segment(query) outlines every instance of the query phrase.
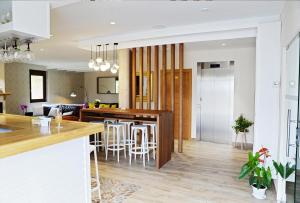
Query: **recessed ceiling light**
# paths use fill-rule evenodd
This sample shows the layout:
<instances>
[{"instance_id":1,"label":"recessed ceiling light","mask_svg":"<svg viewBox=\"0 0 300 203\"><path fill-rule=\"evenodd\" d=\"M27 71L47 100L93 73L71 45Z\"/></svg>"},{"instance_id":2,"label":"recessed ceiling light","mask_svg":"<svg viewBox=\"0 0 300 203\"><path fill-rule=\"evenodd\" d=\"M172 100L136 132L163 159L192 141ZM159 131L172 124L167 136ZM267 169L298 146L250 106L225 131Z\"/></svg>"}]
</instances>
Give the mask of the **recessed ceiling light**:
<instances>
[{"instance_id":1,"label":"recessed ceiling light","mask_svg":"<svg viewBox=\"0 0 300 203\"><path fill-rule=\"evenodd\" d=\"M115 25L117 23L113 21L110 22L111 25Z\"/></svg>"},{"instance_id":2,"label":"recessed ceiling light","mask_svg":"<svg viewBox=\"0 0 300 203\"><path fill-rule=\"evenodd\" d=\"M45 49L41 48L40 51L43 52L44 50Z\"/></svg>"},{"instance_id":3,"label":"recessed ceiling light","mask_svg":"<svg viewBox=\"0 0 300 203\"><path fill-rule=\"evenodd\" d=\"M154 29L165 29L167 27L164 25L155 25L151 27Z\"/></svg>"},{"instance_id":4,"label":"recessed ceiling light","mask_svg":"<svg viewBox=\"0 0 300 203\"><path fill-rule=\"evenodd\" d=\"M227 44L226 43L222 43L221 46L226 46Z\"/></svg>"}]
</instances>

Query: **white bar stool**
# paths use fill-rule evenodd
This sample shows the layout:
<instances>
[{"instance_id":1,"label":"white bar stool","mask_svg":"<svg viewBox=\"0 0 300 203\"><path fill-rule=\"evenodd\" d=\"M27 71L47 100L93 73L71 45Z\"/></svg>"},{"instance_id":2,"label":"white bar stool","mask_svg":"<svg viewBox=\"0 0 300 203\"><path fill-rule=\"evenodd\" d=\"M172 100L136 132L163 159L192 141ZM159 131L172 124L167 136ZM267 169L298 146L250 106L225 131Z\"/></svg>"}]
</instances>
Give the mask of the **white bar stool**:
<instances>
[{"instance_id":1,"label":"white bar stool","mask_svg":"<svg viewBox=\"0 0 300 203\"><path fill-rule=\"evenodd\" d=\"M149 148L153 150L153 159L157 158L156 157L157 140L158 139L157 136L157 124L155 123L143 123L143 125L151 127L150 128L150 135L149 133L150 142L148 142Z\"/></svg>"},{"instance_id":2,"label":"white bar stool","mask_svg":"<svg viewBox=\"0 0 300 203\"><path fill-rule=\"evenodd\" d=\"M143 157L143 164L145 168L145 156L147 153L148 163L149 161L149 157L148 138L148 131L147 126L143 125L135 125L130 129L132 130L131 135L131 144L129 150L129 162L131 166L131 160L132 154L134 154L136 160L136 155L139 154ZM141 144L140 147L137 143L137 136L139 131L141 131Z\"/></svg>"},{"instance_id":3,"label":"white bar stool","mask_svg":"<svg viewBox=\"0 0 300 203\"><path fill-rule=\"evenodd\" d=\"M97 148L98 153L100 151L100 147L105 147L103 148L107 147L105 145L106 141L105 143L105 137L106 137L104 134L103 139L104 139L103 142L101 138L101 134L100 132L98 133L93 134L94 138L94 140L89 143L93 145ZM100 121L90 121L90 123L104 124L104 122Z\"/></svg>"},{"instance_id":4,"label":"white bar stool","mask_svg":"<svg viewBox=\"0 0 300 203\"><path fill-rule=\"evenodd\" d=\"M132 121L119 121L119 123L124 124L126 129L125 128L126 134L126 146L128 146L128 151L131 143L131 125L132 127L135 123Z\"/></svg>"},{"instance_id":5,"label":"white bar stool","mask_svg":"<svg viewBox=\"0 0 300 203\"><path fill-rule=\"evenodd\" d=\"M95 154L94 155L95 168L96 178L96 185L93 189L92 187L92 193L95 192L97 192L99 199L101 200L100 182L100 180L98 168L97 154L96 150L96 146L94 145L89 145L90 154L91 153Z\"/></svg>"},{"instance_id":6,"label":"white bar stool","mask_svg":"<svg viewBox=\"0 0 300 203\"><path fill-rule=\"evenodd\" d=\"M117 151L117 159L119 163L119 152L122 150L124 150L124 156L126 159L126 147L125 128L125 124L115 123L113 124L108 124L107 126L106 151L106 161L108 157L108 150L113 151L113 156L115 155L115 151ZM112 130L112 135L113 141L114 142L110 143L110 129ZM121 130L122 132L122 138L123 144L121 141Z\"/></svg>"}]
</instances>

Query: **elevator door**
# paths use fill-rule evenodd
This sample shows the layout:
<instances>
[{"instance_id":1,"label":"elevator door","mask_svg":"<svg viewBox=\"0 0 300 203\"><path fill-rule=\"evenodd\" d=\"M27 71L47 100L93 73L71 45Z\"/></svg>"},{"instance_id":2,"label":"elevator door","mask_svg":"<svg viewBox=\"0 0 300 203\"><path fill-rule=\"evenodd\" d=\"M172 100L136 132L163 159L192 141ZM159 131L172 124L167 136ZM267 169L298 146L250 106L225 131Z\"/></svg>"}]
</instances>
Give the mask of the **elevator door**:
<instances>
[{"instance_id":1,"label":"elevator door","mask_svg":"<svg viewBox=\"0 0 300 203\"><path fill-rule=\"evenodd\" d=\"M231 128L233 117L233 109L234 87L234 72L232 67L228 68L219 68L201 69L200 78L200 83L198 83L200 92L200 98L198 98L200 101L200 140L209 142L218 143L231 144L232 140L232 128Z\"/></svg>"}]
</instances>

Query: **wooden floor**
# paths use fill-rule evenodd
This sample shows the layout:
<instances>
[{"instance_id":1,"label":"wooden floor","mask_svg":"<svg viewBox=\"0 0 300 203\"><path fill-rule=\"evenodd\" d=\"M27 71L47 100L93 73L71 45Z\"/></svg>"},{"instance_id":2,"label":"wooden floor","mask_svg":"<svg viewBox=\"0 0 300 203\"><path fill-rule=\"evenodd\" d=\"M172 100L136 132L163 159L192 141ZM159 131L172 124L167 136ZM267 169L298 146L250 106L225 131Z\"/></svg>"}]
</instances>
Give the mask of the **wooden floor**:
<instances>
[{"instance_id":1,"label":"wooden floor","mask_svg":"<svg viewBox=\"0 0 300 203\"><path fill-rule=\"evenodd\" d=\"M128 158L125 160L122 153L119 165L110 153L109 161L105 161L103 152L99 154L100 175L106 177L113 178L124 182L133 183L140 186L141 190L137 191L133 195L126 199L125 203L146 203L150 202L165 203L220 203L275 202L275 195L273 191L268 191L268 199L264 201L255 200L251 195L251 190L246 181L241 181L237 179L240 168L247 158L247 152L236 149L229 145L217 144L194 141L186 141L184 144L184 153L181 154L176 152L172 155L172 160L159 170L154 167L153 161L144 169L139 159L129 167Z\"/></svg>"}]
</instances>

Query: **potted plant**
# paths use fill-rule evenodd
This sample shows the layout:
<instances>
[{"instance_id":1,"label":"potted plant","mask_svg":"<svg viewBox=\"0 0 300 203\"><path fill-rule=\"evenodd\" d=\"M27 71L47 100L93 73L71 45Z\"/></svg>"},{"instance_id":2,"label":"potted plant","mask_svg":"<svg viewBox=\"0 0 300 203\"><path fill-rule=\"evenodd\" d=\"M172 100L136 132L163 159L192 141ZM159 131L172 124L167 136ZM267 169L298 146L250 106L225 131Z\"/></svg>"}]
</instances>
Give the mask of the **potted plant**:
<instances>
[{"instance_id":1,"label":"potted plant","mask_svg":"<svg viewBox=\"0 0 300 203\"><path fill-rule=\"evenodd\" d=\"M94 102L94 104L95 108L99 108L101 100L100 99L96 99Z\"/></svg>"},{"instance_id":2,"label":"potted plant","mask_svg":"<svg viewBox=\"0 0 300 203\"><path fill-rule=\"evenodd\" d=\"M21 103L20 108L25 116L26 113L28 108L29 107L25 104L22 104Z\"/></svg>"},{"instance_id":3,"label":"potted plant","mask_svg":"<svg viewBox=\"0 0 300 203\"><path fill-rule=\"evenodd\" d=\"M259 151L254 154L251 152L248 153L248 162L243 165L240 172L239 179L244 179L242 178L248 177L249 179L249 184L252 186L253 196L258 199L265 199L266 197L266 190L271 187L272 180L272 176L271 172L270 167L265 167L265 162L268 157L270 157L269 152L267 148L262 147Z\"/></svg>"},{"instance_id":4,"label":"potted plant","mask_svg":"<svg viewBox=\"0 0 300 203\"><path fill-rule=\"evenodd\" d=\"M244 133L242 134L246 137L246 133L250 132L248 128L253 125L253 122L248 120L249 119L246 119L242 114L235 120L235 124L231 127L234 129L236 136L235 141L235 145L236 147L237 137L239 133ZM243 144L241 144L241 148L243 149ZM246 142L246 138L245 139Z\"/></svg>"},{"instance_id":5,"label":"potted plant","mask_svg":"<svg viewBox=\"0 0 300 203\"><path fill-rule=\"evenodd\" d=\"M284 165L273 160L273 165L276 171L276 174L280 176L279 179L279 181L282 181L281 188L282 192L281 192L282 194L280 198L280 201L285 202L286 200L286 195L285 191L286 187L285 180L292 174L293 174L296 168L295 164L293 165L292 165L288 162Z\"/></svg>"},{"instance_id":6,"label":"potted plant","mask_svg":"<svg viewBox=\"0 0 300 203\"><path fill-rule=\"evenodd\" d=\"M240 133L238 132L242 132L244 133L249 132L249 129L248 128L253 125L253 122L248 120L249 119L247 119L241 114L235 121L234 127L233 125L232 127L235 131L236 134Z\"/></svg>"}]
</instances>

